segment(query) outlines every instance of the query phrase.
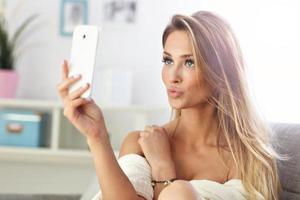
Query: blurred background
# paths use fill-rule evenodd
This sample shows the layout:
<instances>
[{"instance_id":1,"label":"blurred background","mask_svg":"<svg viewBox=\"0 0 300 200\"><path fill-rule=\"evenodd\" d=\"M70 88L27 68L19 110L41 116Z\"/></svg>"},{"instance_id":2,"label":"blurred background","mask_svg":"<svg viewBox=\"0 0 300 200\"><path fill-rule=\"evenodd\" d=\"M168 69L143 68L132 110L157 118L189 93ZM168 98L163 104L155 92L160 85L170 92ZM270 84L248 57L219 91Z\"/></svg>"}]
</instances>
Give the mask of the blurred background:
<instances>
[{"instance_id":1,"label":"blurred background","mask_svg":"<svg viewBox=\"0 0 300 200\"><path fill-rule=\"evenodd\" d=\"M143 128L147 124L162 124L168 121L171 113L161 77L162 59L162 32L173 14L191 14L199 10L206 10L215 12L227 20L234 30L242 48L248 71L247 76L253 100L259 112L269 122L300 123L300 77L300 62L299 58L300 38L300 3L296 0L262 0L246 1L230 0L226 1L216 0L88 0L0 0L1 29L0 34L0 129L0 199L8 198L3 194L18 195L30 194L65 195L60 198L77 197L88 191L91 180L94 176L93 164L85 140L64 117L56 89L61 77L61 64L64 59L69 59L71 47L73 28L79 24L91 24L101 27L93 92L93 98L103 109L112 145L117 154L122 140L129 131Z\"/></svg>"}]
</instances>

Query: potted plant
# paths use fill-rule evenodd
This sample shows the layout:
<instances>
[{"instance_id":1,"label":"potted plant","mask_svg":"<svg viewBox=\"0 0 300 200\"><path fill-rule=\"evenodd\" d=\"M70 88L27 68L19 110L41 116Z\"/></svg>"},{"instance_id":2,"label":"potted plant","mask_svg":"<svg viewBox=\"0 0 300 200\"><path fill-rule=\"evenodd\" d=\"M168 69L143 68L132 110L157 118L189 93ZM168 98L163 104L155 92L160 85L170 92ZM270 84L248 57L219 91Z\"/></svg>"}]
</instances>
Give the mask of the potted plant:
<instances>
[{"instance_id":1,"label":"potted plant","mask_svg":"<svg viewBox=\"0 0 300 200\"><path fill-rule=\"evenodd\" d=\"M6 21L3 15L0 15L0 98L14 98L16 93L19 76L15 69L16 57L17 59L16 52L17 48L22 41L20 41L20 37L28 26L37 16L33 15L26 19L16 30L12 35L12 37L10 37L7 27Z\"/></svg>"}]
</instances>

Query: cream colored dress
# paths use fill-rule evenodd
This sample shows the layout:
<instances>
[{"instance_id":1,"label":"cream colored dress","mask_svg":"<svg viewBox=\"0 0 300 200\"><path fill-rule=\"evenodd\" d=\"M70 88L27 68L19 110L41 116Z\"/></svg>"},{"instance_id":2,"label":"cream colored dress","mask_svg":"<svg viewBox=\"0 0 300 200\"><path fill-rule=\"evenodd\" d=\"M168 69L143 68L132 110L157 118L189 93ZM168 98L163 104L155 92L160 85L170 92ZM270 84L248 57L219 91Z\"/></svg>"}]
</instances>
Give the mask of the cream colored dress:
<instances>
[{"instance_id":1,"label":"cream colored dress","mask_svg":"<svg viewBox=\"0 0 300 200\"><path fill-rule=\"evenodd\" d=\"M153 189L151 185L151 168L146 159L138 154L128 154L118 159L118 163L133 185L138 195L142 196L148 200L152 200L154 193ZM240 179L231 179L223 184L216 182L208 180L193 180L189 181L195 189L199 195L199 199L212 200L246 200L246 192ZM101 200L101 190L91 199L94 200ZM264 199L260 193L256 193L259 200L263 200Z\"/></svg>"}]
</instances>

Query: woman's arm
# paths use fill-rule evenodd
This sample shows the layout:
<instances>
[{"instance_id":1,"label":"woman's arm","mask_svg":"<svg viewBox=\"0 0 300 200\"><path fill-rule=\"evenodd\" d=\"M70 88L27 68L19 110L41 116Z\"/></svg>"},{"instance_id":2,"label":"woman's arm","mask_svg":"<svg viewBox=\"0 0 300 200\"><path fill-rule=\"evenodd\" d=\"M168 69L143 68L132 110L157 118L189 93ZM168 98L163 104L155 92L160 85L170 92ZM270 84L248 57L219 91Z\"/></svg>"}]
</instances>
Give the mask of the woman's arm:
<instances>
[{"instance_id":1,"label":"woman's arm","mask_svg":"<svg viewBox=\"0 0 300 200\"><path fill-rule=\"evenodd\" d=\"M157 181L158 180L166 180L171 179L177 176L176 175L174 164L170 163L153 170L153 177L155 177ZM154 188L154 196L153 200L157 200L160 193L166 186L165 186L162 184L156 184Z\"/></svg>"},{"instance_id":2,"label":"woman's arm","mask_svg":"<svg viewBox=\"0 0 300 200\"><path fill-rule=\"evenodd\" d=\"M99 140L98 139L88 138L87 141L94 159L98 181L99 181L102 193L102 200L117 200L121 198L125 200L127 199L130 200L143 200L144 198L138 196L133 186L127 177L123 172L120 167L115 157L107 135Z\"/></svg>"},{"instance_id":3,"label":"woman's arm","mask_svg":"<svg viewBox=\"0 0 300 200\"><path fill-rule=\"evenodd\" d=\"M64 60L62 67L62 81L58 86L58 91L61 99L64 104L64 115L86 138L95 162L96 170L101 188L102 192L102 200L119 200L120 196L125 200L136 200L140 199L137 194L133 186L127 177L120 168L112 149L109 139L102 111L93 100L81 98L82 94L90 88L88 84L72 92L69 92L69 87L81 79L81 75L69 77L69 68L68 63Z\"/></svg>"},{"instance_id":4,"label":"woman's arm","mask_svg":"<svg viewBox=\"0 0 300 200\"><path fill-rule=\"evenodd\" d=\"M112 148L111 143L110 145L108 134L104 133L99 134L94 134L98 137L88 136L87 138L87 142L89 146L94 162L96 171L102 194L102 200L119 200L121 196L123 200L146 200L143 198L138 196L133 186L127 177L121 169L117 161ZM130 145L129 143L124 146Z\"/></svg>"},{"instance_id":5,"label":"woman's arm","mask_svg":"<svg viewBox=\"0 0 300 200\"><path fill-rule=\"evenodd\" d=\"M172 153L170 147L170 143L167 131L162 127L156 126L155 124L151 126L146 126L144 131L140 132L140 137L138 141L145 156L151 167L152 173L152 179L157 180L155 181L167 180L171 179L176 178L176 174L175 165L172 158ZM154 188L154 200L158 199L159 194L165 187L161 184L156 184Z\"/></svg>"},{"instance_id":6,"label":"woman's arm","mask_svg":"<svg viewBox=\"0 0 300 200\"><path fill-rule=\"evenodd\" d=\"M139 144L138 145L138 140L140 136L139 135L140 131L133 131L128 134L123 141L120 149L119 158L120 158L125 155L130 154L137 154L141 156L144 156L141 148ZM139 200L147 200L143 197L139 196Z\"/></svg>"},{"instance_id":7,"label":"woman's arm","mask_svg":"<svg viewBox=\"0 0 300 200\"><path fill-rule=\"evenodd\" d=\"M141 147L138 141L140 137L140 131L134 131L127 135L122 144L120 151L119 158L127 154L131 154L131 153L140 155L144 157L146 157L145 156ZM158 180L165 180L170 179L176 177L175 168L174 164L171 162L159 162L163 164L156 163L159 165L154 165L152 168L152 177L154 177ZM160 193L163 190L165 186L161 184L157 184L154 188L154 196L153 200L157 200ZM141 197L139 198L143 199L145 198Z\"/></svg>"}]
</instances>

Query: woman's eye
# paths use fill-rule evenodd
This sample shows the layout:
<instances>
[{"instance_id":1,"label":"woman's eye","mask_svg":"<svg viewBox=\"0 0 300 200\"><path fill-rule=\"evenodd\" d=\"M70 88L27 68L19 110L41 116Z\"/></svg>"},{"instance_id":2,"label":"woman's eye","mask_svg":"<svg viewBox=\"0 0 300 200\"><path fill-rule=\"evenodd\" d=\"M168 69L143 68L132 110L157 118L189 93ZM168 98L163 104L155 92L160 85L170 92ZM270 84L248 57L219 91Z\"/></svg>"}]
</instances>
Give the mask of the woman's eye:
<instances>
[{"instance_id":1,"label":"woman's eye","mask_svg":"<svg viewBox=\"0 0 300 200\"><path fill-rule=\"evenodd\" d=\"M171 59L167 58L163 58L162 62L167 65L171 65L173 62Z\"/></svg>"},{"instance_id":2,"label":"woman's eye","mask_svg":"<svg viewBox=\"0 0 300 200\"><path fill-rule=\"evenodd\" d=\"M194 67L194 61L189 59L190 60L186 60L185 65L188 67Z\"/></svg>"}]
</instances>

